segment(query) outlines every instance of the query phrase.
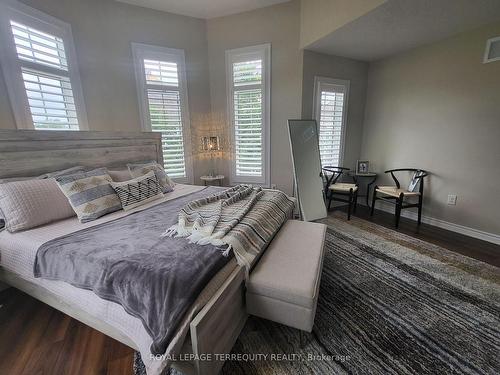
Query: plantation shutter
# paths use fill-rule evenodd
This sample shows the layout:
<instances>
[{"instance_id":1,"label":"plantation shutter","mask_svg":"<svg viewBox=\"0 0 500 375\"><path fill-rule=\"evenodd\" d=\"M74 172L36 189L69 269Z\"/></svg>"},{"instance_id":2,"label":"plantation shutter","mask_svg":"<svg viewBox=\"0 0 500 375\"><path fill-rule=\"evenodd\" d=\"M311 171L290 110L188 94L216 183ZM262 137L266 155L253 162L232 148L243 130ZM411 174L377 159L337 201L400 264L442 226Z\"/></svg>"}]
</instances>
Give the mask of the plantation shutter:
<instances>
[{"instance_id":1,"label":"plantation shutter","mask_svg":"<svg viewBox=\"0 0 500 375\"><path fill-rule=\"evenodd\" d=\"M317 120L319 124L319 143L321 162L322 166L340 166L341 161L342 143L344 124L347 89L345 85L331 84L324 84L320 83L316 99L320 101L316 103L317 113Z\"/></svg>"},{"instance_id":2,"label":"plantation shutter","mask_svg":"<svg viewBox=\"0 0 500 375\"><path fill-rule=\"evenodd\" d=\"M21 67L22 77L34 128L49 130L79 130L79 125L76 105L70 78L69 67L64 45L63 39L11 20L10 24L18 59Z\"/></svg>"},{"instance_id":3,"label":"plantation shutter","mask_svg":"<svg viewBox=\"0 0 500 375\"><path fill-rule=\"evenodd\" d=\"M262 177L263 173L263 120L262 101L263 97L262 76L262 60L255 60L251 61L233 63L233 83L234 89L233 105L236 173L237 176L251 176Z\"/></svg>"},{"instance_id":4,"label":"plantation shutter","mask_svg":"<svg viewBox=\"0 0 500 375\"><path fill-rule=\"evenodd\" d=\"M162 136L162 143L164 162L164 167L169 176L176 178L181 178L186 177L186 170L183 127L182 103L179 79L178 65L174 62L145 59L143 60L146 86L146 96L148 104L150 125L152 131L161 132Z\"/></svg>"}]
</instances>

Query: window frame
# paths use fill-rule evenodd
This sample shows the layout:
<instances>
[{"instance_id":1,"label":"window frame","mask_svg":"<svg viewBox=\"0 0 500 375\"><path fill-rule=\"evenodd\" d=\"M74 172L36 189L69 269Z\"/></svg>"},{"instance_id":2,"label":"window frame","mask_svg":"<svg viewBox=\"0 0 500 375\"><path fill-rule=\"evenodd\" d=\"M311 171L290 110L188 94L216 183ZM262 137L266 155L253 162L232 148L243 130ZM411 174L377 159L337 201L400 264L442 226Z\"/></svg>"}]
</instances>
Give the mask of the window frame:
<instances>
[{"instance_id":1,"label":"window frame","mask_svg":"<svg viewBox=\"0 0 500 375\"><path fill-rule=\"evenodd\" d=\"M320 120L321 108L321 92L325 90L322 89L334 86L342 86L344 89L344 97L345 99L343 105L340 143L339 150L339 166L342 167L344 162L345 146L346 132L347 128L349 95L350 89L350 80L338 79L320 76L314 76L314 83L313 106L313 117L316 121L318 125L318 137L320 136L321 126Z\"/></svg>"},{"instance_id":2,"label":"window frame","mask_svg":"<svg viewBox=\"0 0 500 375\"><path fill-rule=\"evenodd\" d=\"M177 63L179 87L164 85L160 87L179 91L181 102L181 109L184 151L184 158L186 177L172 178L175 182L193 184L193 167L191 137L190 120L186 73L185 54L183 49L176 49L134 42L131 43L138 98L142 130L148 132L152 132L146 89L149 85L146 83L144 63L144 59L148 59L172 62Z\"/></svg>"},{"instance_id":3,"label":"window frame","mask_svg":"<svg viewBox=\"0 0 500 375\"><path fill-rule=\"evenodd\" d=\"M26 5L13 0L9 0L0 4L0 60L17 129L35 129L22 74L22 66L27 67L47 73L62 75L58 69L22 60L18 56L10 24L10 19L38 30L58 37L62 39L68 64L67 76L70 80L78 121L78 131L89 130L87 115L74 42L70 24ZM64 131L68 129L62 129L50 131Z\"/></svg>"},{"instance_id":4,"label":"window frame","mask_svg":"<svg viewBox=\"0 0 500 375\"><path fill-rule=\"evenodd\" d=\"M226 69L226 82L227 112L230 128L230 137L232 146L231 157L230 180L231 184L244 183L249 183L261 185L269 187L271 171L270 162L271 158L270 141L271 107L271 43L257 45L227 50L225 51ZM262 160L262 176L236 176L236 148L235 137L234 114L234 97L235 87L233 81L233 63L262 59L262 107L263 111L262 116L262 151L263 155Z\"/></svg>"}]
</instances>

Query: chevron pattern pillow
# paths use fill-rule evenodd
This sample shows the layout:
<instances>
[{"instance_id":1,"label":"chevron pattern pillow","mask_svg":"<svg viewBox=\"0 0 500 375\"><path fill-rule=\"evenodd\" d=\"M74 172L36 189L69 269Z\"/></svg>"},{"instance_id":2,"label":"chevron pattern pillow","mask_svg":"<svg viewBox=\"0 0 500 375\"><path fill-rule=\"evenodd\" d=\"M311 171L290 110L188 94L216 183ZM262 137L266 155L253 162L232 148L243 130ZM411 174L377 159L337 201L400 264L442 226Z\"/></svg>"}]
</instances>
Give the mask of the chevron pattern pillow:
<instances>
[{"instance_id":1,"label":"chevron pattern pillow","mask_svg":"<svg viewBox=\"0 0 500 375\"><path fill-rule=\"evenodd\" d=\"M94 220L106 214L120 210L121 206L120 200L110 184L112 180L104 168L100 168L88 172L84 172L57 177L56 181L62 191L66 196L79 219L82 223Z\"/></svg>"},{"instance_id":2,"label":"chevron pattern pillow","mask_svg":"<svg viewBox=\"0 0 500 375\"><path fill-rule=\"evenodd\" d=\"M122 182L112 182L112 186L118 195L124 210L126 211L144 204L146 203L163 197L162 189L154 172L150 171L149 173L131 180Z\"/></svg>"}]
</instances>

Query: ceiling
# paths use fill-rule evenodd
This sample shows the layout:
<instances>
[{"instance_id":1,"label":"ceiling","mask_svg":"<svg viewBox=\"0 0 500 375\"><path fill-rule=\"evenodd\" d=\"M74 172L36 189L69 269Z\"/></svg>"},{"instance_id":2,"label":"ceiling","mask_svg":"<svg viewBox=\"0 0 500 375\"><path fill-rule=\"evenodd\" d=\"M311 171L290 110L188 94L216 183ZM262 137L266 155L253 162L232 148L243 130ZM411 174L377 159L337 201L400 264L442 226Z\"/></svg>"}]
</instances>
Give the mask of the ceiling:
<instances>
[{"instance_id":1,"label":"ceiling","mask_svg":"<svg viewBox=\"0 0 500 375\"><path fill-rule=\"evenodd\" d=\"M208 19L248 11L290 1L288 0L116 0L118 1L130 4L158 10L173 13L199 18Z\"/></svg>"},{"instance_id":2,"label":"ceiling","mask_svg":"<svg viewBox=\"0 0 500 375\"><path fill-rule=\"evenodd\" d=\"M452 35L496 21L500 20L500 0L389 0L384 4L308 46L309 50L367 61L377 60L418 46L434 42Z\"/></svg>"}]
</instances>

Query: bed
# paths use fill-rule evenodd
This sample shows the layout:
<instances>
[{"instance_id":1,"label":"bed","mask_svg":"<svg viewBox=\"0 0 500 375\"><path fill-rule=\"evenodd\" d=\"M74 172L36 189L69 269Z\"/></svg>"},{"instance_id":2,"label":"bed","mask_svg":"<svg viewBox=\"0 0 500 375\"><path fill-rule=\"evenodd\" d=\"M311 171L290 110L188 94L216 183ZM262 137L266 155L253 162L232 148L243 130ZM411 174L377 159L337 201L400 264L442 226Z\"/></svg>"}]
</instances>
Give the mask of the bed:
<instances>
[{"instance_id":1,"label":"bed","mask_svg":"<svg viewBox=\"0 0 500 375\"><path fill-rule=\"evenodd\" d=\"M0 280L15 287L140 352L149 374L159 374L168 364L187 374L217 374L224 362L216 355L229 353L247 319L244 302L243 283L245 272L232 259L213 276L190 307L176 330L166 352L174 355L154 356L150 354L151 339L140 320L128 314L121 305L102 299L91 291L72 286L64 282L33 278L33 264L38 248L52 239L131 214L133 210L128 212L120 211L110 214L90 223L82 224L75 217L16 233L0 232ZM89 167L104 166L112 168L131 162L147 160L162 160L162 151L160 133L133 133L28 131L0 131L0 178L33 176L78 165ZM165 195L164 202L185 197L200 191L203 187L179 184L174 191ZM151 207L160 203L152 201ZM183 360L178 360L181 352ZM147 206L138 209L144 210Z\"/></svg>"}]
</instances>

